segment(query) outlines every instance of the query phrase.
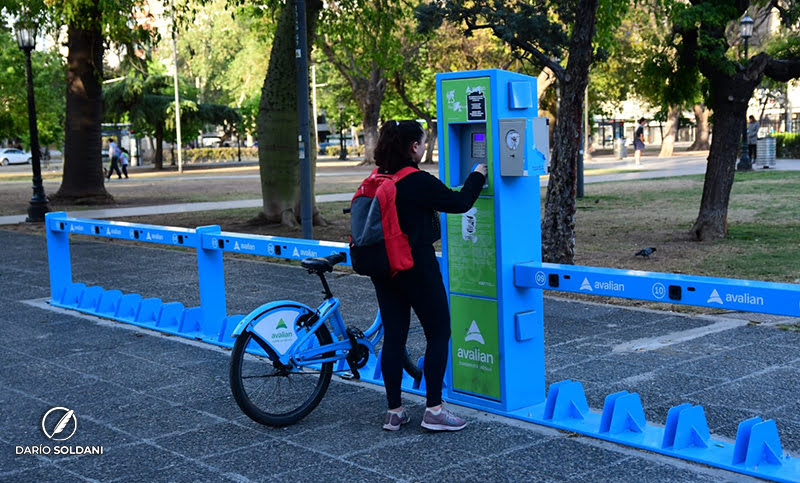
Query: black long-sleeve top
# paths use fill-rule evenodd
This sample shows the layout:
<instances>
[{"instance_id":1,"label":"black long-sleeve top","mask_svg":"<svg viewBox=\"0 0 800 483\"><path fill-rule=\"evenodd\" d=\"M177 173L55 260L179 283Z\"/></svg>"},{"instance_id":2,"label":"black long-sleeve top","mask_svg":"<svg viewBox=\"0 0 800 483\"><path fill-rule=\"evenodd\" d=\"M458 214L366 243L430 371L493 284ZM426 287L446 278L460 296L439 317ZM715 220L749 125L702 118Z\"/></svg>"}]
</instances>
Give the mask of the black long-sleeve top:
<instances>
[{"instance_id":1,"label":"black long-sleeve top","mask_svg":"<svg viewBox=\"0 0 800 483\"><path fill-rule=\"evenodd\" d=\"M408 237L415 263L423 256L434 254L433 245L440 237L440 232L437 212L454 213L463 213L469 210L476 201L485 182L485 176L477 172L470 173L460 191L451 190L440 180L423 169L408 175L396 184L397 193L396 203L400 227ZM406 166L416 166L410 159Z\"/></svg>"}]
</instances>

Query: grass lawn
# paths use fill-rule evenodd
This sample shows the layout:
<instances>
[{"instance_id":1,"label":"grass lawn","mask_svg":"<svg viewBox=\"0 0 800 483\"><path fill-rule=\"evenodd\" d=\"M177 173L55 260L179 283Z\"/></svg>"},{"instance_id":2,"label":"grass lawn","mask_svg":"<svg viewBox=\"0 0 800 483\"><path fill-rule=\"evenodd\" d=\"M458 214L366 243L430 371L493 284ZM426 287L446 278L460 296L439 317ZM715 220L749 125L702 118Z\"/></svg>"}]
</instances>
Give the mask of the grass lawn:
<instances>
[{"instance_id":1,"label":"grass lawn","mask_svg":"<svg viewBox=\"0 0 800 483\"><path fill-rule=\"evenodd\" d=\"M688 232L697 216L703 187L703 175L648 180L586 183L585 197L577 201L576 226L576 264L582 265L782 282L800 283L800 172L760 170L748 173L736 173L727 217L729 233L725 239L702 242L691 241ZM130 190L132 196L147 197L151 204L191 201L206 201L261 197L257 181L205 181L148 183L131 179L109 187ZM218 224L227 231L301 238L301 228L289 228L278 225L258 225L250 222L258 212L254 209L236 209L123 218L127 222L189 227ZM346 242L349 234L349 215L341 214L348 201L318 204L329 225L314 227L315 239ZM318 186L318 193L353 191L364 174L354 174L330 179L325 186ZM633 255L643 247L656 247L657 251L647 260ZM42 227L22 224L7 228L41 233ZM616 299L614 303L647 304ZM541 189L541 210L545 190ZM72 206L53 208L73 210Z\"/></svg>"}]
</instances>

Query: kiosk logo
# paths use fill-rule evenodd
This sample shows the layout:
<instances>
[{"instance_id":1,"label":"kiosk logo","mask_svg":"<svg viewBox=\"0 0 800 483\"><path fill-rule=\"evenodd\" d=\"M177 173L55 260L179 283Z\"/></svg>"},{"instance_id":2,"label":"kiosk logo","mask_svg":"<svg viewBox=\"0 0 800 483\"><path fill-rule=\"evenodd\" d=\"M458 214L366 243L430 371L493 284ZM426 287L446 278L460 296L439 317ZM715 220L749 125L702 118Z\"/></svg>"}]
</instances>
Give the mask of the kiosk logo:
<instances>
[{"instance_id":1,"label":"kiosk logo","mask_svg":"<svg viewBox=\"0 0 800 483\"><path fill-rule=\"evenodd\" d=\"M43 432L47 438L56 441L64 441L73 436L77 428L77 419L73 410L62 407L54 407L45 414L42 420L42 428Z\"/></svg>"},{"instance_id":2,"label":"kiosk logo","mask_svg":"<svg viewBox=\"0 0 800 483\"><path fill-rule=\"evenodd\" d=\"M482 345L486 345L484 339L475 320L473 320L469 328L465 337L465 342L472 341L478 342Z\"/></svg>"},{"instance_id":3,"label":"kiosk logo","mask_svg":"<svg viewBox=\"0 0 800 483\"><path fill-rule=\"evenodd\" d=\"M580 287L580 290L584 290L593 291L591 284L588 280L588 278L584 278L584 279Z\"/></svg>"},{"instance_id":4,"label":"kiosk logo","mask_svg":"<svg viewBox=\"0 0 800 483\"><path fill-rule=\"evenodd\" d=\"M717 303L723 306L723 302L717 290L715 289L714 289L711 294L707 301L707 303L711 303L712 302Z\"/></svg>"}]
</instances>

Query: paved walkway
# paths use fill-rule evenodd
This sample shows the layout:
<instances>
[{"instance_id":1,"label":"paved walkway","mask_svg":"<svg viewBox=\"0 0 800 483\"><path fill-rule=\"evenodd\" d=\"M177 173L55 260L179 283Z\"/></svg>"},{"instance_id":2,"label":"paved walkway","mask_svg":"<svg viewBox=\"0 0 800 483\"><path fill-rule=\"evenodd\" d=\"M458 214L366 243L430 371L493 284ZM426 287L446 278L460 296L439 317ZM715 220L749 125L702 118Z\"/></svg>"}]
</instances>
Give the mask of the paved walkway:
<instances>
[{"instance_id":1,"label":"paved walkway","mask_svg":"<svg viewBox=\"0 0 800 483\"><path fill-rule=\"evenodd\" d=\"M335 379L320 406L299 424L282 429L263 427L247 419L232 400L228 383L229 352L215 347L50 307L45 237L0 230L0 285L5 289L0 308L0 481L19 482L153 481L378 482L667 482L711 482L755 481L738 474L459 407L454 409L470 420L467 429L453 434L430 434L418 426L424 402L412 395L404 398L414 420L395 434L381 429L385 399L381 387ZM800 449L800 404L797 399L800 376L800 333L770 324L749 324L726 318L685 315L547 298L544 305L546 384L566 379L582 381L591 408L601 409L605 396L623 389L641 394L648 421L663 425L668 408L687 402L702 405L715 440L734 439L738 423L754 416L776 419L784 450L797 454ZM99 242L77 237L71 243L73 281L198 306L195 253ZM226 259L227 305L230 314L245 313L264 301L285 298L316 305L320 300L319 282L300 268L257 260ZM332 291L341 298L347 323L364 328L375 314L376 301L369 279L355 275L339 274L330 278ZM62 444L49 441L41 430L43 416L54 406L72 409L78 422L74 437ZM56 447L103 447L102 455L54 454ZM424 336L415 322L408 341L413 358L421 354ZM49 448L50 454L16 454L18 448ZM660 343L642 345L644 338Z\"/></svg>"},{"instance_id":2,"label":"paved walkway","mask_svg":"<svg viewBox=\"0 0 800 483\"><path fill-rule=\"evenodd\" d=\"M631 158L623 160L614 159L610 156L598 156L585 163L585 183L591 183L612 181L650 179L705 173L707 153L696 153L665 158L647 156L643 158L642 166L635 166ZM262 199L251 199L214 202L185 203L124 208L108 208L75 212L69 214L83 218L112 219L133 216L201 211L220 209L257 208L262 206ZM234 172L201 175L188 172L177 179L175 175L165 176L152 173L146 177L149 182L173 182L177 180L252 179L259 178L259 174L242 174ZM332 177L346 175L353 175L353 171L337 171L336 168L356 166L358 162L323 161L319 164L326 169L318 169L317 177ZM351 192L316 196L316 202L348 201L353 197ZM800 170L800 160L788 160L782 159L777 161L775 170ZM0 216L0 225L14 224L24 222L27 215ZM541 186L546 187L549 177L545 175L541 177ZM425 166L430 171L438 175L438 166ZM372 168L364 166L363 171L367 172Z\"/></svg>"}]
</instances>

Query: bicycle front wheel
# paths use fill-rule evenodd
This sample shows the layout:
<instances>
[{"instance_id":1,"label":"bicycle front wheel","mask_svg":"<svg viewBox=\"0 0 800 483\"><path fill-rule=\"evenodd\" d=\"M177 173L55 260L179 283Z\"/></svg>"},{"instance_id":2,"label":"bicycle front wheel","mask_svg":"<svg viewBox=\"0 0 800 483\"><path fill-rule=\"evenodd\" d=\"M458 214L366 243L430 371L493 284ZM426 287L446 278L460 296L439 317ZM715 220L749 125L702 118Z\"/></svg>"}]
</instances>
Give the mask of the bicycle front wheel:
<instances>
[{"instance_id":1,"label":"bicycle front wheel","mask_svg":"<svg viewBox=\"0 0 800 483\"><path fill-rule=\"evenodd\" d=\"M301 368L282 366L275 354L258 339L258 335L246 330L237 337L233 348L230 369L230 382L234 399L245 414L253 420L261 424L273 426L284 426L293 424L309 414L319 404L327 389L332 376L333 363L329 362ZM316 340L311 339L311 347L332 343L331 337L326 327L322 326L316 330Z\"/></svg>"}]
</instances>

